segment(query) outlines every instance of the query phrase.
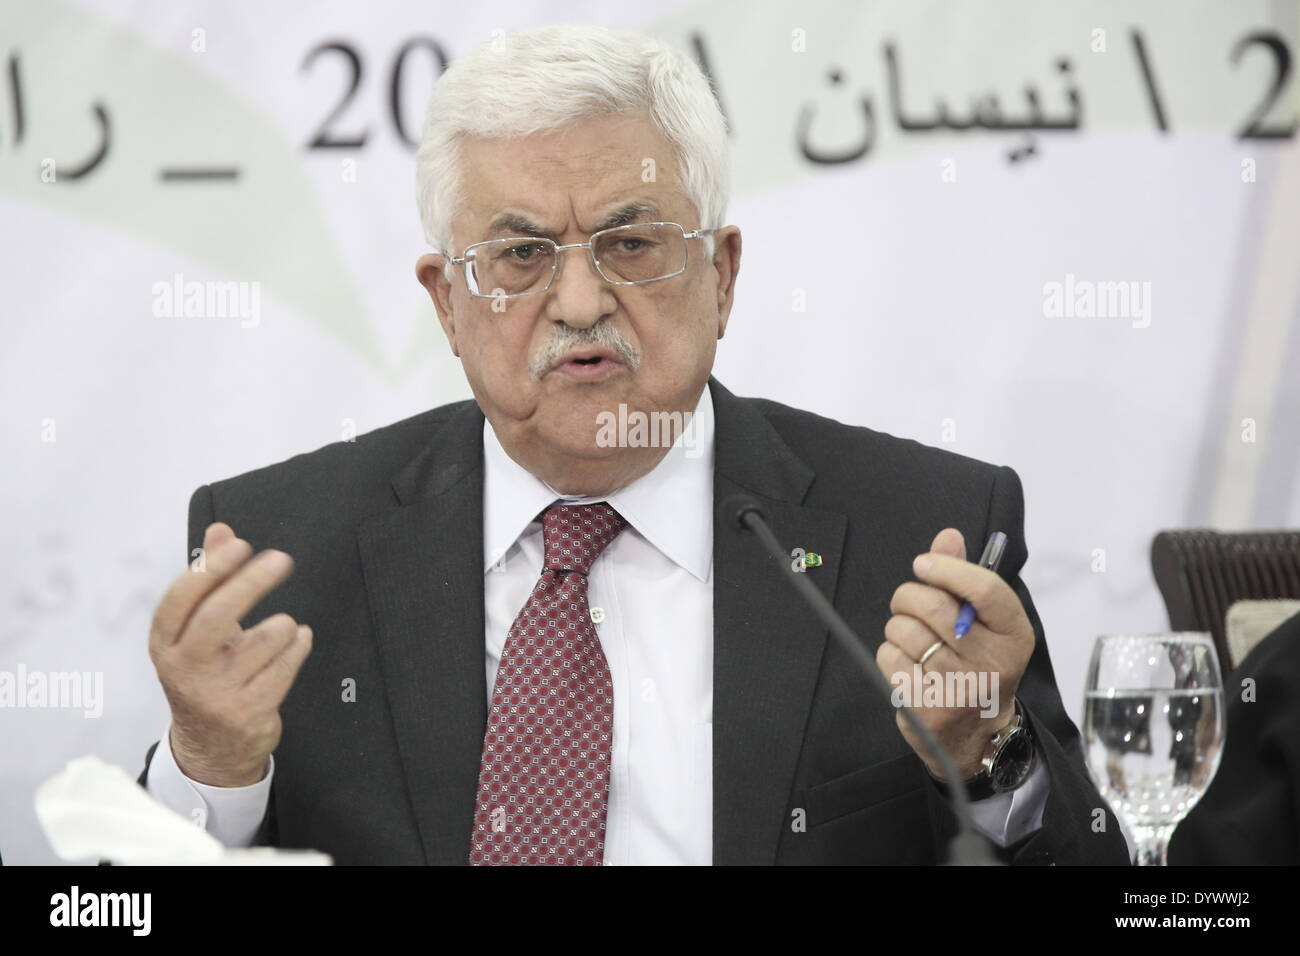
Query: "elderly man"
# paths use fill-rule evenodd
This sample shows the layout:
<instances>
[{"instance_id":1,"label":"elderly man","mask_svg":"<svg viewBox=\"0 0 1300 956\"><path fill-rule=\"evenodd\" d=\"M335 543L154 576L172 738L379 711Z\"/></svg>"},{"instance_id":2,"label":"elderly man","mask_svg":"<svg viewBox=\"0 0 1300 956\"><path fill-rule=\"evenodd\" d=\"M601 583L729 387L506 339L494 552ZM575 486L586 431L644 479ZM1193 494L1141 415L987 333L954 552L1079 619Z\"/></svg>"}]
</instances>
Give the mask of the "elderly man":
<instances>
[{"instance_id":1,"label":"elderly man","mask_svg":"<svg viewBox=\"0 0 1300 956\"><path fill-rule=\"evenodd\" d=\"M957 701L910 695L969 783L977 826L1015 863L1127 862L1123 837L1083 770L1077 733L1061 706L1039 621L1017 572L1025 560L1020 483L1013 472L762 400L738 399L709 375L732 308L741 251L740 229L724 225L728 178L725 124L705 78L688 59L646 36L561 26L513 34L474 50L444 73L432 96L418 161L420 211L432 246L416 267L475 397L195 492L190 505L190 547L203 546L202 573L183 572L159 604L149 644L173 717L142 778L151 793L230 843L320 848L341 863L921 863L937 861L954 823L935 777L939 766L779 578L783 569L716 520L716 503L739 490L752 495L808 575L870 643L884 672L913 678L976 675L992 697ZM1000 576L966 560L966 545L1001 529L1011 538ZM961 601L970 599L979 617L961 641L953 631Z\"/></svg>"}]
</instances>

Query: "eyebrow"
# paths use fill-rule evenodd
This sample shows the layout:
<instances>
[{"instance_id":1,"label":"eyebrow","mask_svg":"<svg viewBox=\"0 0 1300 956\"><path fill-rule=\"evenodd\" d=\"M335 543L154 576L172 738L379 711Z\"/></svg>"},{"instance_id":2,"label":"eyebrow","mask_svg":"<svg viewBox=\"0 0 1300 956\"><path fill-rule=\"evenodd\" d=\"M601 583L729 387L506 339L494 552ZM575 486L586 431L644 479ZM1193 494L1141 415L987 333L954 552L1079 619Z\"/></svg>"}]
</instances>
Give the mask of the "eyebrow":
<instances>
[{"instance_id":1,"label":"eyebrow","mask_svg":"<svg viewBox=\"0 0 1300 956\"><path fill-rule=\"evenodd\" d=\"M489 229L490 233L504 233L509 235L534 236L556 239L560 232L556 230L550 230L538 225L526 216L518 213L503 213L492 220ZM633 202L622 206L605 217L593 231L597 231L631 223L643 218L653 221L659 217L658 208L649 202Z\"/></svg>"},{"instance_id":2,"label":"eyebrow","mask_svg":"<svg viewBox=\"0 0 1300 956\"><path fill-rule=\"evenodd\" d=\"M628 224L644 217L649 220L656 220L659 216L658 209L652 204L645 202L633 202L624 206L605 217L597 227L596 231L620 225Z\"/></svg>"}]
</instances>

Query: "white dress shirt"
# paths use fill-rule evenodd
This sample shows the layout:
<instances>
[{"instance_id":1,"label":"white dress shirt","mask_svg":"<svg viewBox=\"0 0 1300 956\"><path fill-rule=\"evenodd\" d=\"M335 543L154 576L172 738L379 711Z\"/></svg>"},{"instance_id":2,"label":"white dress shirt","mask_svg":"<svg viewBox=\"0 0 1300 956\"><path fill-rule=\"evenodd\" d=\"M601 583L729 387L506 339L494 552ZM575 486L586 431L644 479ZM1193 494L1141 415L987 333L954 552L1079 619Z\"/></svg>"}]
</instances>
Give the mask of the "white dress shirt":
<instances>
[{"instance_id":1,"label":"white dress shirt","mask_svg":"<svg viewBox=\"0 0 1300 956\"><path fill-rule=\"evenodd\" d=\"M714 417L710 391L704 388L689 430L651 472L602 499L561 495L509 458L486 421L484 427L484 502L485 693L490 706L497 667L510 628L540 577L544 550L540 513L552 504L608 502L629 524L594 562L589 572L588 595L597 634L609 665L614 693L613 740L605 851L606 864L708 864L712 863L713 493ZM188 818L205 820L207 829L228 846L248 846L265 811L274 769L273 757L263 780L249 787L225 789L198 784L182 775L168 746L160 745L148 770L147 789L157 800ZM1036 769L1021 789L973 803L975 825L1001 846L1040 828L1050 782L1040 748Z\"/></svg>"}]
</instances>

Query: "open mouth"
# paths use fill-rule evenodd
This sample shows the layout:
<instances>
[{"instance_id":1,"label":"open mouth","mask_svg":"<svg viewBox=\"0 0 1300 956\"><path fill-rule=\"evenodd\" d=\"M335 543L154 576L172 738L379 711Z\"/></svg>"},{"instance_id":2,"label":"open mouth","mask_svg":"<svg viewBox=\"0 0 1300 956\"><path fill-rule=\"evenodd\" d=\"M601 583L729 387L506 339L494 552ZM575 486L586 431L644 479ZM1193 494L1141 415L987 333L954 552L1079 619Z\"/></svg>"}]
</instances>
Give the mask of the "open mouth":
<instances>
[{"instance_id":1,"label":"open mouth","mask_svg":"<svg viewBox=\"0 0 1300 956\"><path fill-rule=\"evenodd\" d=\"M571 353L556 364L552 370L568 378L589 382L603 379L625 367L610 351L590 349Z\"/></svg>"}]
</instances>

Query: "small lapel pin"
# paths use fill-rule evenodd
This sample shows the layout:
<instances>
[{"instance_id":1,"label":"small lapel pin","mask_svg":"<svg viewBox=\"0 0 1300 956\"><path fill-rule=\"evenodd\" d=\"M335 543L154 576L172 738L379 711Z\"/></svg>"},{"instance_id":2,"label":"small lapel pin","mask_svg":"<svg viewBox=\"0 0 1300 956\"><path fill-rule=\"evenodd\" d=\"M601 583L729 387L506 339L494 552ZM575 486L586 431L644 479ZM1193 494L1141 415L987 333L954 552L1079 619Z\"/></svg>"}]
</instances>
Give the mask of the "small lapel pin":
<instances>
[{"instance_id":1,"label":"small lapel pin","mask_svg":"<svg viewBox=\"0 0 1300 956\"><path fill-rule=\"evenodd\" d=\"M796 548L791 551L791 569L798 573L803 573L809 568L821 566L822 560L820 554L800 548Z\"/></svg>"}]
</instances>

